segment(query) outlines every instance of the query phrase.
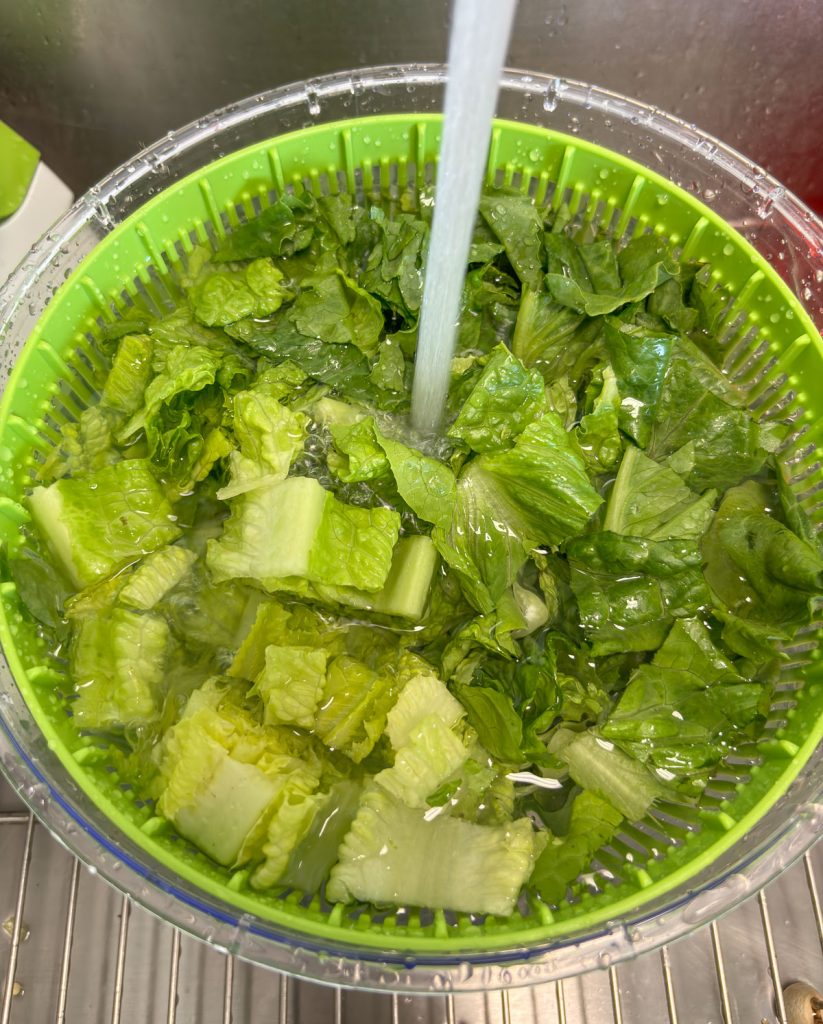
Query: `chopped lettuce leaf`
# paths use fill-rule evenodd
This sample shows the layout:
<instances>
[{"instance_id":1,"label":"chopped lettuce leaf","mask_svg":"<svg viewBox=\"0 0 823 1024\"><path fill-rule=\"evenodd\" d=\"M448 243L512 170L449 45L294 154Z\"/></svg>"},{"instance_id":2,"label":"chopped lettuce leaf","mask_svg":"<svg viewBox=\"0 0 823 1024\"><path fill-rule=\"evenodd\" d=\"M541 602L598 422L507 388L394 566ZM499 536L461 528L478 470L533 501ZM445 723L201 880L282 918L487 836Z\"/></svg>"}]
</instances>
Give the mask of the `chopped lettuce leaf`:
<instances>
[{"instance_id":1,"label":"chopped lettuce leaf","mask_svg":"<svg viewBox=\"0 0 823 1024\"><path fill-rule=\"evenodd\" d=\"M152 360L153 350L152 338L144 334L128 334L120 340L111 368L104 385L101 396L101 404L118 412L129 415L135 413L142 404L142 397L151 379L153 372Z\"/></svg>"},{"instance_id":2,"label":"chopped lettuce leaf","mask_svg":"<svg viewBox=\"0 0 823 1024\"><path fill-rule=\"evenodd\" d=\"M585 790L590 791L611 805L631 822L644 816L654 800L665 795L665 788L644 766L618 749L613 742L599 737L591 731L575 733L561 728L552 737L550 749L567 766L572 779Z\"/></svg>"},{"instance_id":3,"label":"chopped lettuce leaf","mask_svg":"<svg viewBox=\"0 0 823 1024\"><path fill-rule=\"evenodd\" d=\"M169 627L163 617L136 613L128 609L115 608L105 614L79 620L73 632L69 651L71 672L77 698L71 705L72 714L83 727L104 728L128 726L146 722L155 717L160 706L170 637Z\"/></svg>"},{"instance_id":4,"label":"chopped lettuce leaf","mask_svg":"<svg viewBox=\"0 0 823 1024\"><path fill-rule=\"evenodd\" d=\"M438 561L437 551L430 538L422 535L400 537L394 548L390 570L380 590L371 592L355 588L315 584L314 589L321 599L380 614L420 621L424 615Z\"/></svg>"},{"instance_id":5,"label":"chopped lettuce leaf","mask_svg":"<svg viewBox=\"0 0 823 1024\"><path fill-rule=\"evenodd\" d=\"M468 749L437 713L427 715L411 728L406 743L397 749L394 764L375 775L375 782L409 807L427 807L427 797L460 769L468 757Z\"/></svg>"},{"instance_id":6,"label":"chopped lettuce leaf","mask_svg":"<svg viewBox=\"0 0 823 1024\"><path fill-rule=\"evenodd\" d=\"M250 879L250 885L256 889L268 888L278 882L285 871L293 850L307 834L316 815L325 802L324 794L314 793L318 781L311 772L293 772L277 799L277 804L269 821L266 838L262 845L262 853L265 858L264 862L255 869Z\"/></svg>"},{"instance_id":7,"label":"chopped lettuce leaf","mask_svg":"<svg viewBox=\"0 0 823 1024\"><path fill-rule=\"evenodd\" d=\"M817 546L798 536L766 511L773 504L768 490L760 484L750 481L728 491L719 506L711 528L703 539L703 554L706 561L705 574L710 587L731 613L743 619L770 626L777 635L789 637L795 628L811 621L811 599L823 587L823 560Z\"/></svg>"},{"instance_id":8,"label":"chopped lettuce leaf","mask_svg":"<svg viewBox=\"0 0 823 1024\"><path fill-rule=\"evenodd\" d=\"M368 356L376 351L380 334L384 325L383 315L379 302L338 269L330 274L314 275L303 280L301 293L295 302L290 318L304 337L318 339L327 344L350 344Z\"/></svg>"},{"instance_id":9,"label":"chopped lettuce leaf","mask_svg":"<svg viewBox=\"0 0 823 1024\"><path fill-rule=\"evenodd\" d=\"M128 578L119 594L120 602L136 609L146 611L153 609L187 574L196 560L195 552L179 546L171 546L155 551L146 557Z\"/></svg>"},{"instance_id":10,"label":"chopped lettuce leaf","mask_svg":"<svg viewBox=\"0 0 823 1024\"><path fill-rule=\"evenodd\" d=\"M236 393L233 398L233 430L240 448L229 455L231 479L229 484L218 491L218 497L224 501L248 491L286 478L292 463L303 447L306 434L306 417L301 413L292 411L261 389L252 389Z\"/></svg>"},{"instance_id":11,"label":"chopped lettuce leaf","mask_svg":"<svg viewBox=\"0 0 823 1024\"><path fill-rule=\"evenodd\" d=\"M362 790L361 784L353 780L344 779L334 785L319 805L304 835L292 849L288 863L280 878L282 883L299 889L308 894L312 894L319 890L338 858L338 849L354 818L361 798Z\"/></svg>"},{"instance_id":12,"label":"chopped lettuce leaf","mask_svg":"<svg viewBox=\"0 0 823 1024\"><path fill-rule=\"evenodd\" d=\"M356 762L362 761L371 751L385 729L387 712L394 703L403 681L389 674L376 672L362 662L347 655L340 655L329 662L319 709L316 716L315 733L331 750L339 750Z\"/></svg>"},{"instance_id":13,"label":"chopped lettuce leaf","mask_svg":"<svg viewBox=\"0 0 823 1024\"><path fill-rule=\"evenodd\" d=\"M325 651L307 647L270 644L265 651L265 665L255 684L255 692L261 697L264 707L264 723L268 725L293 725L308 729L313 727L318 706L325 682L327 656Z\"/></svg>"},{"instance_id":14,"label":"chopped lettuce leaf","mask_svg":"<svg viewBox=\"0 0 823 1024\"><path fill-rule=\"evenodd\" d=\"M446 432L449 438L463 443L476 452L492 452L508 448L519 434L546 409L543 379L536 370L529 370L502 344L496 347L454 421Z\"/></svg>"},{"instance_id":15,"label":"chopped lettuce leaf","mask_svg":"<svg viewBox=\"0 0 823 1024\"><path fill-rule=\"evenodd\" d=\"M409 679L387 716L386 733L394 749L398 750L409 743L412 733L428 715L436 714L449 729L465 716L465 709L450 693L445 685L434 675L425 674L415 676Z\"/></svg>"},{"instance_id":16,"label":"chopped lettuce leaf","mask_svg":"<svg viewBox=\"0 0 823 1024\"><path fill-rule=\"evenodd\" d=\"M583 790L572 803L570 824L567 833L561 837L551 836L535 864L530 883L547 903L556 904L565 896L567 887L587 866L593 854L611 838L622 822L624 816L605 800L588 790Z\"/></svg>"},{"instance_id":17,"label":"chopped lettuce leaf","mask_svg":"<svg viewBox=\"0 0 823 1024\"><path fill-rule=\"evenodd\" d=\"M222 326L247 317L264 317L274 312L293 295L283 285L284 274L268 259L257 259L248 264L241 270L209 273L192 288L189 294L194 314L199 321L208 326Z\"/></svg>"},{"instance_id":18,"label":"chopped lettuce leaf","mask_svg":"<svg viewBox=\"0 0 823 1024\"><path fill-rule=\"evenodd\" d=\"M260 486L233 499L231 516L226 520L221 538L207 542L207 564L217 582L240 577L263 581L277 577L306 576L309 570L310 555L320 528L329 495L315 479L304 477L291 477L285 480Z\"/></svg>"},{"instance_id":19,"label":"chopped lettuce leaf","mask_svg":"<svg viewBox=\"0 0 823 1024\"><path fill-rule=\"evenodd\" d=\"M521 888L532 871L535 850L531 823L525 818L500 827L478 825L442 815L431 819L425 810L409 808L376 789L365 795L351 829L341 845L339 863L333 868L326 891L328 899L337 903L361 900L405 906L410 905L504 916L511 913Z\"/></svg>"},{"instance_id":20,"label":"chopped lettuce leaf","mask_svg":"<svg viewBox=\"0 0 823 1024\"><path fill-rule=\"evenodd\" d=\"M116 463L82 477L64 478L47 487L36 487L28 499L35 524L71 580L79 588L110 575L130 562L176 539L180 533L171 509L146 462L137 458Z\"/></svg>"}]
</instances>

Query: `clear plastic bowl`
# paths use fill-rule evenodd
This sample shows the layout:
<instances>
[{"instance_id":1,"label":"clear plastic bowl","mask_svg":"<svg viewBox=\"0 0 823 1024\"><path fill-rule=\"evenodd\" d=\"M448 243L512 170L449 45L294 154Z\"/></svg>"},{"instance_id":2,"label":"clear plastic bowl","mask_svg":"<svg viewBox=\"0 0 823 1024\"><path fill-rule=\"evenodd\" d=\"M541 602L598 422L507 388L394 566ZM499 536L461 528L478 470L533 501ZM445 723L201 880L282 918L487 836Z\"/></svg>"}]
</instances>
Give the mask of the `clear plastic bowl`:
<instances>
[{"instance_id":1,"label":"clear plastic bowl","mask_svg":"<svg viewBox=\"0 0 823 1024\"><path fill-rule=\"evenodd\" d=\"M160 918L243 959L329 983L413 992L467 991L531 984L614 964L671 941L726 912L778 874L809 848L823 827L819 749L787 793L759 821L746 838L713 862L711 869L656 902L647 902L606 929L574 933L549 945L502 950L495 954L410 959L389 949L379 954L344 943L319 947L298 932L280 930L186 884L119 833L70 778L36 727L4 660L0 664L0 759L11 784L53 835L94 871ZM150 197L215 158L258 141L311 125L362 115L441 110L446 70L440 66L415 65L344 73L276 89L215 112L163 138L94 186L34 248L0 292L0 380L4 383L43 308L64 279L109 231ZM576 82L534 74L506 72L497 108L500 117L544 126L594 141L649 167L696 195L734 226L777 268L819 326L823 328L823 224L798 200L761 169L695 127L619 95Z\"/></svg>"}]
</instances>

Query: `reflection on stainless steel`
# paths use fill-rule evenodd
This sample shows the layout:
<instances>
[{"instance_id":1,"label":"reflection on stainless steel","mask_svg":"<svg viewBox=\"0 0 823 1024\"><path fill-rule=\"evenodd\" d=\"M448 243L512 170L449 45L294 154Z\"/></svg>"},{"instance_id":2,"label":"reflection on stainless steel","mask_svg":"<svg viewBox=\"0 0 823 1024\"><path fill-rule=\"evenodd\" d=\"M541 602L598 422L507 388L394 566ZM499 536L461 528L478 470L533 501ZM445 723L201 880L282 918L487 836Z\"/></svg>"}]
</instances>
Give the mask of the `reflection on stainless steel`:
<instances>
[{"instance_id":1,"label":"reflection on stainless steel","mask_svg":"<svg viewBox=\"0 0 823 1024\"><path fill-rule=\"evenodd\" d=\"M219 106L277 85L350 67L446 59L448 0L420 0L407 4L310 0L289 4L258 0L140 0L0 0L0 115L42 148L47 162L78 192L156 137ZM823 109L823 5L817 0L749 0L719 5L712 0L520 0L508 61L509 65L588 81L647 101L697 124L765 166L794 191L809 199L823 191L816 164L823 145L823 121L812 113Z\"/></svg>"}]
</instances>

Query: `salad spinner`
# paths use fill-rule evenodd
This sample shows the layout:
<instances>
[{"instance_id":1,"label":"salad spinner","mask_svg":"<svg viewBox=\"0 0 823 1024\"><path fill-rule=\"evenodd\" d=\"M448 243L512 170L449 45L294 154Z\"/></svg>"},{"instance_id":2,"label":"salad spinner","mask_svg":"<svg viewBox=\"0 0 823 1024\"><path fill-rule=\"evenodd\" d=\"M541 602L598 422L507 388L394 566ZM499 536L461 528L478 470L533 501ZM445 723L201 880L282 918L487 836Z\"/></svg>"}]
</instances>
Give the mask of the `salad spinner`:
<instances>
[{"instance_id":1,"label":"salad spinner","mask_svg":"<svg viewBox=\"0 0 823 1024\"><path fill-rule=\"evenodd\" d=\"M15 788L57 838L115 886L178 927L252 961L336 983L421 991L527 984L605 966L673 939L730 908L809 848L822 822L818 750L823 732L823 676L816 624L791 644L762 738L729 757L695 808L657 804L645 820L626 827L594 858L598 873L582 897L553 907L526 899L508 919L418 909L386 913L304 899L299 892L252 892L233 874L152 824L152 813L112 771L101 751L74 729L57 694L65 679L24 614L13 581L0 581L2 762ZM13 554L29 517L22 503L37 465L58 441L61 423L74 419L93 400L105 368L96 343L101 332L135 304L155 313L167 308L187 253L198 243L214 244L288 190L347 191L360 198L418 188L436 180L445 68L412 66L341 74L265 93L210 115L160 140L89 191L32 251L0 295L0 370L5 388L0 414L0 541ZM729 300L724 323L725 371L743 388L759 418L791 424L783 453L795 493L815 523L823 521L821 463L823 346L819 336L823 227L806 208L757 167L691 126L612 93L566 80L512 72L504 74L488 157L487 182L517 188L550 209L566 203L574 216L619 240L650 231L665 237L683 258L705 260Z\"/></svg>"}]
</instances>

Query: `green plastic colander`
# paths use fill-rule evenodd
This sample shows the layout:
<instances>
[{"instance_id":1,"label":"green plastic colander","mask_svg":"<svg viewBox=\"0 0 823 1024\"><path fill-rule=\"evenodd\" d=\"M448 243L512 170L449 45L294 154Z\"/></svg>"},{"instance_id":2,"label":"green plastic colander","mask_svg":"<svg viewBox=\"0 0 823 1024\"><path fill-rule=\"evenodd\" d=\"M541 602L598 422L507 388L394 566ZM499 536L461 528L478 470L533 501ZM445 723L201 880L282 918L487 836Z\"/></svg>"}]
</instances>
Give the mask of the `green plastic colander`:
<instances>
[{"instance_id":1,"label":"green plastic colander","mask_svg":"<svg viewBox=\"0 0 823 1024\"><path fill-rule=\"evenodd\" d=\"M792 645L763 738L730 758L695 809L662 803L645 821L628 826L596 855L593 873L556 907L528 897L508 920L414 909L388 914L361 907L332 906L292 894L252 892L243 872L219 868L168 829L107 764L105 751L74 729L62 698L70 688L63 663L48 653L21 608L13 581L0 581L0 635L8 666L0 686L5 734L0 752L14 782L59 838L134 897L174 923L251 959L333 980L413 988L490 986L536 980L615 960L680 933L723 909L807 847L818 824L808 807L818 788L807 765L823 736L823 673L814 629ZM36 468L58 441L60 427L93 400L106 367L96 345L99 332L135 304L159 312L175 298L177 279L194 244L218 240L290 188L371 195L417 188L435 176L441 124L437 109L443 70L418 68L332 78L255 98L171 135L90 192L12 279L0 301L1 372L9 378L0 409L0 538L9 553L21 543L28 518L22 502ZM552 208L565 201L575 216L623 238L650 230L664 236L687 257L710 261L716 286L730 295L725 320L726 370L745 388L759 416L793 423L785 454L797 493L815 522L823 518L814 502L823 474L817 458L823 417L823 346L812 319L772 264L791 266L795 287L802 291L804 267L822 266L820 226L765 178L754 178L734 154L677 122L610 94L554 80L508 74L500 102L507 119L495 122L486 179L518 188ZM739 227L759 230L760 253L715 210L684 189L624 154L643 132L664 168L699 184L706 201L733 188ZM621 154L555 128L581 129L580 116L593 109L599 117L594 135L613 133ZM805 816L806 824L777 858L745 877L743 865L756 862ZM694 889L720 894L705 912L695 911ZM729 872L746 883L728 886Z\"/></svg>"}]
</instances>

